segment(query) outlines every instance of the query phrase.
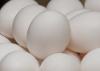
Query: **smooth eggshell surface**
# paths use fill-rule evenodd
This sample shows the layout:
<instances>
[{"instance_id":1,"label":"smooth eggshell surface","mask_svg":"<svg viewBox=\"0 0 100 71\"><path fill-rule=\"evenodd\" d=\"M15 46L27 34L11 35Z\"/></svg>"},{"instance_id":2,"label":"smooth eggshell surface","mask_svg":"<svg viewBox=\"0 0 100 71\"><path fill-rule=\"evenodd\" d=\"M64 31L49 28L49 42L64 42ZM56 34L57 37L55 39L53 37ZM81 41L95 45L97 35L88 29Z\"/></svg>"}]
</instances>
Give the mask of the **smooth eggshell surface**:
<instances>
[{"instance_id":1,"label":"smooth eggshell surface","mask_svg":"<svg viewBox=\"0 0 100 71\"><path fill-rule=\"evenodd\" d=\"M17 13L23 8L31 4L34 4L34 1L30 0L19 0L21 1L17 0L15 0L7 2L1 9L0 12L0 33L5 36L9 38L13 38L12 31L12 29L13 21Z\"/></svg>"},{"instance_id":2,"label":"smooth eggshell surface","mask_svg":"<svg viewBox=\"0 0 100 71\"><path fill-rule=\"evenodd\" d=\"M81 10L74 11L68 14L66 14L66 16L68 19L69 20L70 20L77 16L83 14L81 13L86 13L91 11L88 9L79 9Z\"/></svg>"},{"instance_id":3,"label":"smooth eggshell surface","mask_svg":"<svg viewBox=\"0 0 100 71\"><path fill-rule=\"evenodd\" d=\"M47 56L54 53L59 52L63 52L68 44L69 43L70 35L70 29L69 22L64 15L55 11L51 11L49 10L47 11L46 11L42 13L35 18L35 20L33 20L29 28L27 38L28 36L27 44L28 42L28 48L31 53L38 58L43 59Z\"/></svg>"},{"instance_id":4,"label":"smooth eggshell surface","mask_svg":"<svg viewBox=\"0 0 100 71\"><path fill-rule=\"evenodd\" d=\"M27 45L26 46L27 42L26 44L27 40L26 38L27 34L27 33L29 26L34 18L39 14L45 10L47 9L41 6L37 5L32 4L34 5L30 5L26 7L21 10L20 11L15 18L13 25L13 35L15 39L21 46L26 47Z\"/></svg>"},{"instance_id":5,"label":"smooth eggshell surface","mask_svg":"<svg viewBox=\"0 0 100 71\"><path fill-rule=\"evenodd\" d=\"M98 12L87 12L89 13L85 13L78 16L72 19L70 22L71 26L70 24L71 28L71 39L69 47L70 49L76 52L83 53L87 53L87 52L99 47L100 47L100 30L99 32L100 28L100 13Z\"/></svg>"},{"instance_id":6,"label":"smooth eggshell surface","mask_svg":"<svg viewBox=\"0 0 100 71\"><path fill-rule=\"evenodd\" d=\"M100 11L100 0L86 0L85 4L85 8L86 8L96 11Z\"/></svg>"},{"instance_id":7,"label":"smooth eggshell surface","mask_svg":"<svg viewBox=\"0 0 100 71\"><path fill-rule=\"evenodd\" d=\"M100 48L96 48L98 49L95 49L89 52L83 59L81 63L81 71L100 71Z\"/></svg>"},{"instance_id":8,"label":"smooth eggshell surface","mask_svg":"<svg viewBox=\"0 0 100 71\"><path fill-rule=\"evenodd\" d=\"M47 7L48 9L58 11L66 15L67 14L73 11L78 10L83 8L83 7L80 1L76 0L51 0L48 5Z\"/></svg>"},{"instance_id":9,"label":"smooth eggshell surface","mask_svg":"<svg viewBox=\"0 0 100 71\"><path fill-rule=\"evenodd\" d=\"M32 56L26 52L22 52L16 51L18 52L14 52L7 55L2 61L0 65L0 71L39 71L39 66L38 62L35 58L35 57Z\"/></svg>"},{"instance_id":10,"label":"smooth eggshell surface","mask_svg":"<svg viewBox=\"0 0 100 71\"><path fill-rule=\"evenodd\" d=\"M80 60L77 58L70 55L69 55L62 53L58 53L51 55L46 58L42 63L40 67L41 71L80 71Z\"/></svg>"},{"instance_id":11,"label":"smooth eggshell surface","mask_svg":"<svg viewBox=\"0 0 100 71\"><path fill-rule=\"evenodd\" d=\"M8 54L14 51L24 51L21 47L15 44L9 43L3 43L5 44L0 44L0 63L2 59ZM0 71L1 71L1 70L0 69Z\"/></svg>"}]
</instances>

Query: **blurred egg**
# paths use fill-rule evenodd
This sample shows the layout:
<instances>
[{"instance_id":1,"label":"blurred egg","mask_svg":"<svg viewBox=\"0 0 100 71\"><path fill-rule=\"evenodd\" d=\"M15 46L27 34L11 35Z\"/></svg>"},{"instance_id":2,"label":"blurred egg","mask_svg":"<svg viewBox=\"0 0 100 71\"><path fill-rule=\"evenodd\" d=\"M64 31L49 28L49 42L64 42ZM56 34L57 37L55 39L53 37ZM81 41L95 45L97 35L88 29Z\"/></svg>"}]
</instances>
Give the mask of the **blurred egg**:
<instances>
[{"instance_id":1,"label":"blurred egg","mask_svg":"<svg viewBox=\"0 0 100 71\"><path fill-rule=\"evenodd\" d=\"M45 10L47 9L41 6L37 5L32 4L34 5L31 5L24 8L21 10L20 11L15 18L13 25L13 35L15 39L21 46L26 47L27 42L26 44L27 39L26 41L27 32L29 27L29 26L34 18L39 14Z\"/></svg>"},{"instance_id":2,"label":"blurred egg","mask_svg":"<svg viewBox=\"0 0 100 71\"><path fill-rule=\"evenodd\" d=\"M22 52L16 51L18 52L14 52L7 55L2 61L0 65L0 71L39 71L39 66L38 62L35 58L35 57L32 56L26 52Z\"/></svg>"},{"instance_id":3,"label":"blurred egg","mask_svg":"<svg viewBox=\"0 0 100 71\"><path fill-rule=\"evenodd\" d=\"M85 4L85 8L86 8L96 11L100 11L100 0L86 0Z\"/></svg>"},{"instance_id":4,"label":"blurred egg","mask_svg":"<svg viewBox=\"0 0 100 71\"><path fill-rule=\"evenodd\" d=\"M90 51L83 59L81 63L81 71L100 71L100 48L97 48L97 49Z\"/></svg>"},{"instance_id":5,"label":"blurred egg","mask_svg":"<svg viewBox=\"0 0 100 71\"><path fill-rule=\"evenodd\" d=\"M51 55L46 58L42 63L40 67L41 71L80 71L80 60L77 58L70 55L69 55L62 53L58 53Z\"/></svg>"},{"instance_id":6,"label":"blurred egg","mask_svg":"<svg viewBox=\"0 0 100 71\"><path fill-rule=\"evenodd\" d=\"M13 21L17 13L23 8L31 4L34 4L34 1L30 0L19 0L21 1L17 0L12 0L14 1L9 1L1 8L0 13L0 33L5 36L9 38L13 38L12 33L12 29Z\"/></svg>"},{"instance_id":7,"label":"blurred egg","mask_svg":"<svg viewBox=\"0 0 100 71\"><path fill-rule=\"evenodd\" d=\"M70 50L65 50L64 53L75 57L79 59L80 59L80 58L79 54L74 52Z\"/></svg>"},{"instance_id":8,"label":"blurred egg","mask_svg":"<svg viewBox=\"0 0 100 71\"><path fill-rule=\"evenodd\" d=\"M5 44L0 44L0 63L2 59L8 54L14 51L24 51L21 47L15 44L9 43L3 43ZM0 71L1 71L1 70L0 69Z\"/></svg>"},{"instance_id":9,"label":"blurred egg","mask_svg":"<svg viewBox=\"0 0 100 71\"><path fill-rule=\"evenodd\" d=\"M70 20L75 17L82 14L83 13L89 12L91 10L87 9L79 9L81 10L74 11L68 14L66 14L66 16L68 19L69 20Z\"/></svg>"},{"instance_id":10,"label":"blurred egg","mask_svg":"<svg viewBox=\"0 0 100 71\"><path fill-rule=\"evenodd\" d=\"M78 16L72 19L70 22L71 26L70 24L71 28L71 39L70 43L69 48L70 49L76 52L83 53L87 53L87 52L99 47L100 47L100 13L98 12L94 12L90 11L92 12L85 13Z\"/></svg>"},{"instance_id":11,"label":"blurred egg","mask_svg":"<svg viewBox=\"0 0 100 71\"><path fill-rule=\"evenodd\" d=\"M48 5L47 7L48 9L58 11L66 15L67 14L73 11L78 10L83 8L83 7L80 1L76 0L51 0Z\"/></svg>"},{"instance_id":12,"label":"blurred egg","mask_svg":"<svg viewBox=\"0 0 100 71\"><path fill-rule=\"evenodd\" d=\"M31 53L38 58L43 59L47 56L54 53L59 52L63 52L66 48L67 44L68 45L70 37L70 29L69 22L64 15L55 11L51 11L49 10L47 11L46 11L42 13L35 18L35 20L33 20L29 28L27 38L28 48Z\"/></svg>"},{"instance_id":13,"label":"blurred egg","mask_svg":"<svg viewBox=\"0 0 100 71\"><path fill-rule=\"evenodd\" d=\"M5 37L0 34L0 44L3 43L10 43L10 41Z\"/></svg>"}]
</instances>

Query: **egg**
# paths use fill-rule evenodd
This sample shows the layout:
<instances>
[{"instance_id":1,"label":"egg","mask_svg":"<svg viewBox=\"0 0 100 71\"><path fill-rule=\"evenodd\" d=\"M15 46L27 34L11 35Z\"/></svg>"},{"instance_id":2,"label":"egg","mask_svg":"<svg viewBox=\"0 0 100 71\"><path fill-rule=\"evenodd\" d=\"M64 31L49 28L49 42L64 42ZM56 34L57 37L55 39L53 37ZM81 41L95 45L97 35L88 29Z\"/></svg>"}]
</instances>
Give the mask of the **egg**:
<instances>
[{"instance_id":1,"label":"egg","mask_svg":"<svg viewBox=\"0 0 100 71\"><path fill-rule=\"evenodd\" d=\"M78 53L76 53L70 50L65 50L64 53L70 55L79 59L81 59Z\"/></svg>"},{"instance_id":2,"label":"egg","mask_svg":"<svg viewBox=\"0 0 100 71\"><path fill-rule=\"evenodd\" d=\"M0 34L0 44L3 43L10 43L10 42L7 38Z\"/></svg>"},{"instance_id":3,"label":"egg","mask_svg":"<svg viewBox=\"0 0 100 71\"><path fill-rule=\"evenodd\" d=\"M78 10L83 8L83 7L80 1L76 0L51 0L48 5L47 7L48 9L58 11L66 15L67 14L73 11Z\"/></svg>"},{"instance_id":4,"label":"egg","mask_svg":"<svg viewBox=\"0 0 100 71\"><path fill-rule=\"evenodd\" d=\"M66 16L68 19L69 20L70 20L77 16L82 14L83 13L90 12L92 10L87 9L83 8L85 9L79 9L81 10L74 11L68 14L66 14Z\"/></svg>"},{"instance_id":5,"label":"egg","mask_svg":"<svg viewBox=\"0 0 100 71\"><path fill-rule=\"evenodd\" d=\"M25 47L27 46L26 43L27 45L26 41L28 41L26 39L27 33L29 26L34 18L39 14L45 10L46 10L46 8L38 5L33 5L35 4L31 5L30 5L26 7L21 10L20 11L15 18L13 25L13 35L15 39L21 46Z\"/></svg>"},{"instance_id":6,"label":"egg","mask_svg":"<svg viewBox=\"0 0 100 71\"><path fill-rule=\"evenodd\" d=\"M49 55L57 52L63 52L66 48L66 46L68 46L70 38L70 29L69 22L64 15L60 13L55 11L48 10L44 12L43 12L36 17L32 22L28 30L27 38L27 42L28 48L32 55L33 55L40 59L43 59Z\"/></svg>"},{"instance_id":7,"label":"egg","mask_svg":"<svg viewBox=\"0 0 100 71\"><path fill-rule=\"evenodd\" d=\"M40 67L41 71L80 71L80 60L75 57L72 56L67 54L61 53L58 53L51 55L46 58L42 63Z\"/></svg>"},{"instance_id":8,"label":"egg","mask_svg":"<svg viewBox=\"0 0 100 71\"><path fill-rule=\"evenodd\" d=\"M9 1L1 8L0 13L0 33L8 38L12 38L11 39L13 38L12 31L12 29L13 21L17 13L23 8L29 5L34 4L34 1L30 0L19 0L21 1L17 0L11 0L13 1Z\"/></svg>"},{"instance_id":9,"label":"egg","mask_svg":"<svg viewBox=\"0 0 100 71\"><path fill-rule=\"evenodd\" d=\"M86 0L85 4L85 8L90 9L96 11L100 11L100 0Z\"/></svg>"},{"instance_id":10,"label":"egg","mask_svg":"<svg viewBox=\"0 0 100 71\"><path fill-rule=\"evenodd\" d=\"M99 59L100 55L100 48L96 48L98 49L95 49L89 52L83 59L81 63L81 71L100 71L100 57Z\"/></svg>"},{"instance_id":11,"label":"egg","mask_svg":"<svg viewBox=\"0 0 100 71\"><path fill-rule=\"evenodd\" d=\"M70 21L71 31L71 41L70 39L69 49L71 49L73 51L81 53L87 53L87 52L92 50L96 48L99 48L100 46L100 36L99 38L100 34L100 30L99 32L100 28L100 13L99 12L95 12L91 11L92 12L85 13L78 16L74 18Z\"/></svg>"},{"instance_id":12,"label":"egg","mask_svg":"<svg viewBox=\"0 0 100 71\"><path fill-rule=\"evenodd\" d=\"M26 52L17 51L12 53L11 53L6 56L2 61L0 65L0 71L39 71L39 64L37 60L34 58L36 57L34 57L28 53Z\"/></svg>"},{"instance_id":13,"label":"egg","mask_svg":"<svg viewBox=\"0 0 100 71\"><path fill-rule=\"evenodd\" d=\"M4 44L0 44L0 63L4 57L8 54L15 51L24 51L21 47L15 44L9 43L2 43ZM0 69L0 71L1 71L1 70Z\"/></svg>"}]
</instances>

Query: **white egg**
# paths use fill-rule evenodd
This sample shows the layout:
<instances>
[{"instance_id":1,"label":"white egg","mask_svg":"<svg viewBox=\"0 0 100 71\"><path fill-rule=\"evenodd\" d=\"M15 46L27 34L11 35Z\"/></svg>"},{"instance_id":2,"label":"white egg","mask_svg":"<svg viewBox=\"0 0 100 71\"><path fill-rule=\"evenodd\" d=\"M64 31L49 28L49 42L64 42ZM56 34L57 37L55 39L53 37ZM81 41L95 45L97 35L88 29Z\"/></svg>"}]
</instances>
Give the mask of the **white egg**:
<instances>
[{"instance_id":1,"label":"white egg","mask_svg":"<svg viewBox=\"0 0 100 71\"><path fill-rule=\"evenodd\" d=\"M13 38L12 33L12 29L13 21L17 13L23 8L31 4L34 4L34 1L30 0L19 0L21 1L17 0L13 0L15 1L10 1L8 2L1 8L0 13L0 33L5 36L9 38Z\"/></svg>"},{"instance_id":2,"label":"white egg","mask_svg":"<svg viewBox=\"0 0 100 71\"><path fill-rule=\"evenodd\" d=\"M83 8L82 4L77 0L51 0L48 5L47 8L51 10L55 10L60 12L66 15L67 14L73 11L78 10Z\"/></svg>"},{"instance_id":3,"label":"white egg","mask_svg":"<svg viewBox=\"0 0 100 71\"><path fill-rule=\"evenodd\" d=\"M46 58L42 63L40 67L40 70L43 71L80 71L80 60L75 57L73 57L73 56L62 53L57 53L52 55L51 55Z\"/></svg>"},{"instance_id":4,"label":"white egg","mask_svg":"<svg viewBox=\"0 0 100 71\"><path fill-rule=\"evenodd\" d=\"M94 50L89 52L83 59L81 63L81 71L100 71L100 48L98 48Z\"/></svg>"},{"instance_id":5,"label":"white egg","mask_svg":"<svg viewBox=\"0 0 100 71\"><path fill-rule=\"evenodd\" d=\"M92 9L90 10L100 11L100 0L86 0L85 4L85 8Z\"/></svg>"},{"instance_id":6,"label":"white egg","mask_svg":"<svg viewBox=\"0 0 100 71\"><path fill-rule=\"evenodd\" d=\"M39 71L39 64L37 60L34 58L36 57L34 57L28 53L27 52L23 52L17 51L18 52L14 52L7 55L2 61L0 65L0 71Z\"/></svg>"},{"instance_id":7,"label":"white egg","mask_svg":"<svg viewBox=\"0 0 100 71\"><path fill-rule=\"evenodd\" d=\"M28 36L27 44L28 42L28 48L31 53L38 58L42 59L49 55L53 53L59 52L63 52L68 44L69 43L70 35L70 29L69 22L64 15L55 11L51 11L50 10L46 11L42 13L35 18L36 19L32 21L32 23L29 28L27 38Z\"/></svg>"},{"instance_id":8,"label":"white egg","mask_svg":"<svg viewBox=\"0 0 100 71\"><path fill-rule=\"evenodd\" d=\"M71 41L69 47L70 49L76 52L83 53L87 53L87 52L96 48L100 47L100 13L98 12L94 12L90 11L92 12L85 13L78 16L72 19L70 22L71 26L70 24L71 28Z\"/></svg>"},{"instance_id":9,"label":"white egg","mask_svg":"<svg viewBox=\"0 0 100 71\"><path fill-rule=\"evenodd\" d=\"M15 18L13 25L13 35L15 39L21 46L26 47L27 42L26 44L27 39L26 41L27 32L29 27L29 26L34 18L39 14L45 10L47 9L41 6L37 5L32 4L34 5L31 5L24 8L21 10L20 11Z\"/></svg>"},{"instance_id":10,"label":"white egg","mask_svg":"<svg viewBox=\"0 0 100 71\"><path fill-rule=\"evenodd\" d=\"M65 50L64 53L75 57L79 59L80 61L80 55L79 57L78 53L76 53L70 50Z\"/></svg>"},{"instance_id":11,"label":"white egg","mask_svg":"<svg viewBox=\"0 0 100 71\"><path fill-rule=\"evenodd\" d=\"M77 16L82 14L83 13L90 12L90 10L88 9L79 9L81 10L74 11L68 14L66 14L66 16L68 19L69 20L70 20Z\"/></svg>"},{"instance_id":12,"label":"white egg","mask_svg":"<svg viewBox=\"0 0 100 71\"><path fill-rule=\"evenodd\" d=\"M2 59L8 54L14 51L24 51L22 48L15 44L9 43L3 43L5 44L0 44L0 63ZM0 71L1 71L1 70L0 69Z\"/></svg>"},{"instance_id":13,"label":"white egg","mask_svg":"<svg viewBox=\"0 0 100 71\"><path fill-rule=\"evenodd\" d=\"M0 34L0 44L3 43L10 43L10 41L5 37Z\"/></svg>"}]
</instances>

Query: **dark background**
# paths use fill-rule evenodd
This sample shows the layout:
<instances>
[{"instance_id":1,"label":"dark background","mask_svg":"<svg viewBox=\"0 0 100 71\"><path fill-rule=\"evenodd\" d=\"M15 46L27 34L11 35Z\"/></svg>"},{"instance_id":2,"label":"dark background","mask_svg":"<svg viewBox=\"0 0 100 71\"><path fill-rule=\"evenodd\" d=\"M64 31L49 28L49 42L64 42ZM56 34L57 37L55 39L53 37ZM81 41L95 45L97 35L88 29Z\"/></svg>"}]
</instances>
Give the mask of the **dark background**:
<instances>
[{"instance_id":1,"label":"dark background","mask_svg":"<svg viewBox=\"0 0 100 71\"><path fill-rule=\"evenodd\" d=\"M49 0L35 0L40 4L46 6ZM10 0L0 0L0 8L7 2Z\"/></svg>"},{"instance_id":2,"label":"dark background","mask_svg":"<svg viewBox=\"0 0 100 71\"><path fill-rule=\"evenodd\" d=\"M8 1L10 0L0 0L0 8Z\"/></svg>"},{"instance_id":3,"label":"dark background","mask_svg":"<svg viewBox=\"0 0 100 71\"><path fill-rule=\"evenodd\" d=\"M50 0L35 0L40 4L46 6L47 4ZM0 8L7 2L10 0L0 0ZM83 4L84 2L84 0L80 0L82 1Z\"/></svg>"}]
</instances>

